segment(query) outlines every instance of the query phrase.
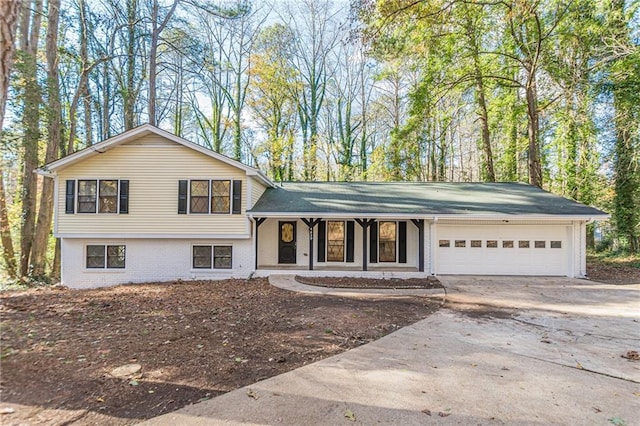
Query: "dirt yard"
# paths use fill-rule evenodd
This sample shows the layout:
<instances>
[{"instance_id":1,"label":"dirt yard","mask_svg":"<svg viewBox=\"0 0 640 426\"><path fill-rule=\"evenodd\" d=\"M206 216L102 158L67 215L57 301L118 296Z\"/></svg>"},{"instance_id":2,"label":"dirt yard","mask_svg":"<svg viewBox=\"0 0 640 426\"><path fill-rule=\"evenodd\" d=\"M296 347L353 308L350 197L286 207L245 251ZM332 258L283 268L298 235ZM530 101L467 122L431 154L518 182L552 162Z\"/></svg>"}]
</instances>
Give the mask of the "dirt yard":
<instances>
[{"instance_id":1,"label":"dirt yard","mask_svg":"<svg viewBox=\"0 0 640 426\"><path fill-rule=\"evenodd\" d=\"M616 258L605 258L593 256L587 256L587 275L590 280L611 284L640 284L640 260L638 257Z\"/></svg>"},{"instance_id":2,"label":"dirt yard","mask_svg":"<svg viewBox=\"0 0 640 426\"><path fill-rule=\"evenodd\" d=\"M203 282L183 282L121 286L113 288L80 291L53 287L0 293L1 341L0 414L1 424L132 424L235 389L361 345L428 316L438 307L422 298L372 300L303 295L274 288L264 279ZM110 374L114 368L133 363L142 365L142 371L126 378L115 378Z\"/></svg>"}]
</instances>

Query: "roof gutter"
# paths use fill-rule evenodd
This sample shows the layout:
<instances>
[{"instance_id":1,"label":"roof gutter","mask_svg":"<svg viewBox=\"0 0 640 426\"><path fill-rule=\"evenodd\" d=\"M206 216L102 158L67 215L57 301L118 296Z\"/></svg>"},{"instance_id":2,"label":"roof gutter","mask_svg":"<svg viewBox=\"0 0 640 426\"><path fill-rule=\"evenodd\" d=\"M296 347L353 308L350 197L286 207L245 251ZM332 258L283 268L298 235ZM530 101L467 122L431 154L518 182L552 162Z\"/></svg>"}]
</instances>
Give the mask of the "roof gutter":
<instances>
[{"instance_id":1,"label":"roof gutter","mask_svg":"<svg viewBox=\"0 0 640 426\"><path fill-rule=\"evenodd\" d=\"M247 212L248 216L252 219L256 217L273 218L290 218L313 217L346 218L362 217L398 219L399 218L431 218L435 223L439 220L501 220L506 221L529 220L566 220L601 221L610 219L610 215L548 215L506 214L449 214L439 215L415 213L416 214L398 213L368 213L364 212L360 213L316 212Z\"/></svg>"}]
</instances>

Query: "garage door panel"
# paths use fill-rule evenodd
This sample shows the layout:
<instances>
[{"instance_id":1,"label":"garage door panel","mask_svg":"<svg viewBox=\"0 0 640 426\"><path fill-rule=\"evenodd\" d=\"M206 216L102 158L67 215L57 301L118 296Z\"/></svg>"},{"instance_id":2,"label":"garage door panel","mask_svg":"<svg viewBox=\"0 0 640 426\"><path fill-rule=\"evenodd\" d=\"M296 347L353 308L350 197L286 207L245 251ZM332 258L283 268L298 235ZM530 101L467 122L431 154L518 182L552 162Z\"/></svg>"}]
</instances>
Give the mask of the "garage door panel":
<instances>
[{"instance_id":1,"label":"garage door panel","mask_svg":"<svg viewBox=\"0 0 640 426\"><path fill-rule=\"evenodd\" d=\"M569 249L568 244L568 230L565 226L529 226L438 226L436 248L436 272L440 274L524 275L558 275L563 276L568 274Z\"/></svg>"}]
</instances>

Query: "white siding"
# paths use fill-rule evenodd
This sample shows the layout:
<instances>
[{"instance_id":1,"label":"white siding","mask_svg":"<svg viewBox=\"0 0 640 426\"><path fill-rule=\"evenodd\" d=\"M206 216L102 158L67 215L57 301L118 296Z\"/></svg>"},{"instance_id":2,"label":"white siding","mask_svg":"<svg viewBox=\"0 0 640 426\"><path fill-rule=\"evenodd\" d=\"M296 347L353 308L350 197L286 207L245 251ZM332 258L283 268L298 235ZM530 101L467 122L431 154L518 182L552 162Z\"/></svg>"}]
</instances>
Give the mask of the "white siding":
<instances>
[{"instance_id":1,"label":"white siding","mask_svg":"<svg viewBox=\"0 0 640 426\"><path fill-rule=\"evenodd\" d=\"M79 239L63 238L62 243L62 284L74 288L90 288L128 283L134 283L177 280L243 278L247 278L253 270L253 254L251 239L235 240L159 239ZM192 246L201 244L222 245L232 245L232 269L206 270L192 268ZM122 270L114 269L89 269L85 268L86 256L86 245L126 245L126 268Z\"/></svg>"},{"instance_id":2,"label":"white siding","mask_svg":"<svg viewBox=\"0 0 640 426\"><path fill-rule=\"evenodd\" d=\"M69 236L83 236L98 235L103 237L114 236L174 236L197 235L234 237L250 235L249 221L245 214L248 197L247 177L245 171L158 136L148 136L112 149L60 170L58 174L57 222L56 235ZM178 195L178 182L182 179L229 179L242 180L242 215L216 214L186 215L177 213ZM126 179L130 180L129 214L65 214L66 179L102 179Z\"/></svg>"},{"instance_id":3,"label":"white siding","mask_svg":"<svg viewBox=\"0 0 640 426\"><path fill-rule=\"evenodd\" d=\"M255 205L264 192L266 191L267 187L261 182L256 179L252 179L251 188L251 206L255 206Z\"/></svg>"}]
</instances>

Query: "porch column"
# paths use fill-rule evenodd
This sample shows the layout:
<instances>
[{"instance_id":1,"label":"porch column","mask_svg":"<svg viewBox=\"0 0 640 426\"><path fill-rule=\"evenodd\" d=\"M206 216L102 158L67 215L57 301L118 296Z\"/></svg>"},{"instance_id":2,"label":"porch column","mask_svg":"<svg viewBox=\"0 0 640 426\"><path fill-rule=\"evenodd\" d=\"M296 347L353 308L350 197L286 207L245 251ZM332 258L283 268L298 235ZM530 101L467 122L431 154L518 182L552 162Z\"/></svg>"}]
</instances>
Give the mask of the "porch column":
<instances>
[{"instance_id":1,"label":"porch column","mask_svg":"<svg viewBox=\"0 0 640 426\"><path fill-rule=\"evenodd\" d=\"M410 219L418 229L419 236L418 249L419 260L418 265L419 272L424 272L424 238L425 234L424 229L424 219Z\"/></svg>"},{"instance_id":2,"label":"porch column","mask_svg":"<svg viewBox=\"0 0 640 426\"><path fill-rule=\"evenodd\" d=\"M355 218L355 221L361 226L362 230L362 247L363 271L367 271L367 259L368 255L367 244L367 230L375 221L375 219L361 219Z\"/></svg>"},{"instance_id":3,"label":"porch column","mask_svg":"<svg viewBox=\"0 0 640 426\"><path fill-rule=\"evenodd\" d=\"M319 217L318 219L310 218L308 219L304 218L300 219L308 226L309 232L309 270L313 270L314 246L314 226L322 220Z\"/></svg>"},{"instance_id":4,"label":"porch column","mask_svg":"<svg viewBox=\"0 0 640 426\"><path fill-rule=\"evenodd\" d=\"M259 246L258 241L259 243L258 236L258 229L261 224L267 219L265 218L255 218L255 270L259 269L258 268L258 256Z\"/></svg>"}]
</instances>

